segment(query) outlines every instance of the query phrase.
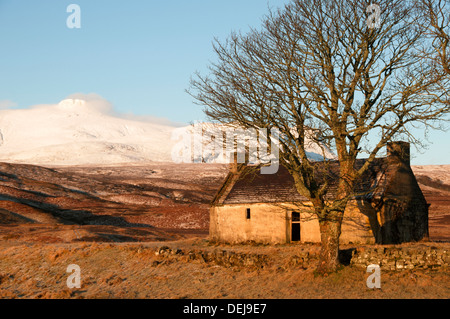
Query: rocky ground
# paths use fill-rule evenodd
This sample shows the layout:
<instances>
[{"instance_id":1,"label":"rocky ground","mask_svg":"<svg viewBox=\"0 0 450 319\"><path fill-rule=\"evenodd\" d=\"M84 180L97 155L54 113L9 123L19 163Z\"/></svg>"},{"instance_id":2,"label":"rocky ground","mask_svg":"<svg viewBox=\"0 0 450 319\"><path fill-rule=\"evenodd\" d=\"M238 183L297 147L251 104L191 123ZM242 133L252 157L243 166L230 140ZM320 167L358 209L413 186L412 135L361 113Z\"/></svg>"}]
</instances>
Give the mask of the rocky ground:
<instances>
[{"instance_id":1,"label":"rocky ground","mask_svg":"<svg viewBox=\"0 0 450 319\"><path fill-rule=\"evenodd\" d=\"M226 167L221 165L200 165L151 164L143 166L65 167L46 168L37 166L0 163L0 297L5 298L327 298L448 298L450 290L450 274L448 269L422 269L382 272L382 289L371 290L366 287L367 274L364 269L347 266L335 274L323 278L314 276L314 258L306 268L292 264L292 256L299 251L307 250L313 255L319 250L318 245L240 245L234 246L218 245L208 241L208 205L226 173ZM423 167L413 167L420 185L430 203L430 243L420 245L436 245L443 249L449 249L450 233L450 166ZM222 264L202 258L192 258L189 252L196 251L210 252L225 251L245 257L235 264ZM82 285L80 289L68 289L66 283L68 275L66 269L69 264L78 264L81 269ZM158 253L163 244L171 247L169 255Z\"/></svg>"}]
</instances>

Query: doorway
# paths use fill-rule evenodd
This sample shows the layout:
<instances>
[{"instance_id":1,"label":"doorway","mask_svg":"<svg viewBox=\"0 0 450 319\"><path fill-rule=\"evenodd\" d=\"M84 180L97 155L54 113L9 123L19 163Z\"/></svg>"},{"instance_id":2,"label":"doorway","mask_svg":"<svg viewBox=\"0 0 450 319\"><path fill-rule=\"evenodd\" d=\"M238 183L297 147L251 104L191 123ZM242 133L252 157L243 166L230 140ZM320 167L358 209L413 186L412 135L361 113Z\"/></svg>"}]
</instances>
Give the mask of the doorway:
<instances>
[{"instance_id":1,"label":"doorway","mask_svg":"<svg viewBox=\"0 0 450 319\"><path fill-rule=\"evenodd\" d=\"M292 212L291 215L291 242L296 242L300 241L300 213L296 212Z\"/></svg>"}]
</instances>

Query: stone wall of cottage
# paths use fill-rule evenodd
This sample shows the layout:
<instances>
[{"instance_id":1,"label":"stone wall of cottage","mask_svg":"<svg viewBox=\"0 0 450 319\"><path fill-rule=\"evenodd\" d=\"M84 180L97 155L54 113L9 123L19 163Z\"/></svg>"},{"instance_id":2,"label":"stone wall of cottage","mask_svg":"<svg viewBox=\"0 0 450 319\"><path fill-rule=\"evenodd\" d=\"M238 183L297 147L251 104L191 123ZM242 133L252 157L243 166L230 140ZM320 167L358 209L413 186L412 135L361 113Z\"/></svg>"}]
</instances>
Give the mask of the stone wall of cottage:
<instances>
[{"instance_id":1,"label":"stone wall of cottage","mask_svg":"<svg viewBox=\"0 0 450 319\"><path fill-rule=\"evenodd\" d=\"M249 205L229 205L212 207L210 213L210 231L209 236L211 240L233 243L252 241L264 243L285 243L287 235L287 214L285 209L273 205L263 204L253 204ZM250 218L247 218L247 209L250 209Z\"/></svg>"},{"instance_id":2,"label":"stone wall of cottage","mask_svg":"<svg viewBox=\"0 0 450 319\"><path fill-rule=\"evenodd\" d=\"M304 203L302 208L291 204L281 203L283 204L254 204L213 206L210 210L210 238L215 241L231 243L237 243L251 241L261 243L269 243L274 244L291 242L291 211L300 212L300 241L306 243L317 243L321 241L318 219L315 214L308 212L308 204ZM373 227L377 226L376 213L370 205L363 202L352 201L348 204L343 221L340 243L371 244L375 243ZM250 220L246 215L247 209L250 209Z\"/></svg>"}]
</instances>

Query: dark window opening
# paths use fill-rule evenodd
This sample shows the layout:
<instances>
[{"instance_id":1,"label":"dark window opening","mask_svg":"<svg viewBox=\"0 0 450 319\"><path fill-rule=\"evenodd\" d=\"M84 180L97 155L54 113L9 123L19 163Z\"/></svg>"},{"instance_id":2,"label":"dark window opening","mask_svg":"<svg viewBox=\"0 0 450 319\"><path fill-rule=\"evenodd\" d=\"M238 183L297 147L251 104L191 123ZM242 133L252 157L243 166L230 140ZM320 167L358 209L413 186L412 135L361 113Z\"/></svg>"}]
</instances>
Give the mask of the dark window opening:
<instances>
[{"instance_id":1,"label":"dark window opening","mask_svg":"<svg viewBox=\"0 0 450 319\"><path fill-rule=\"evenodd\" d=\"M250 208L247 208L246 211L246 218L248 221L251 217L251 213Z\"/></svg>"},{"instance_id":2,"label":"dark window opening","mask_svg":"<svg viewBox=\"0 0 450 319\"><path fill-rule=\"evenodd\" d=\"M300 241L300 223L294 223L293 222L292 227L291 241L296 242L296 241Z\"/></svg>"},{"instance_id":3,"label":"dark window opening","mask_svg":"<svg viewBox=\"0 0 450 319\"><path fill-rule=\"evenodd\" d=\"M291 215L291 241L294 242L300 241L300 213L296 212L292 212Z\"/></svg>"}]
</instances>

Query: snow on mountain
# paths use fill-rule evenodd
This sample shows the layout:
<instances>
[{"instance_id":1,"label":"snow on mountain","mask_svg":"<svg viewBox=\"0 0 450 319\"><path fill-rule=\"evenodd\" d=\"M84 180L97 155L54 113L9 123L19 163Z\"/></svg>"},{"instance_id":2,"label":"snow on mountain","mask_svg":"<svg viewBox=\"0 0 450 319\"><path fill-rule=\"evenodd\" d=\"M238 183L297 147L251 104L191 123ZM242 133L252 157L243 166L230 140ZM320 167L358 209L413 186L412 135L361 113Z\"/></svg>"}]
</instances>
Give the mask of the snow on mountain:
<instances>
[{"instance_id":1,"label":"snow on mountain","mask_svg":"<svg viewBox=\"0 0 450 319\"><path fill-rule=\"evenodd\" d=\"M135 163L144 162L177 162L176 156L182 155L184 162L188 162L191 158L197 162L202 161L199 157L198 148L200 144L195 144L191 138L194 134L191 126L180 128L136 120L126 119L113 115L104 100L65 99L58 104L48 105L38 105L28 109L0 110L0 162L23 163L42 165L74 165ZM321 158L317 151L312 145L310 154L312 158ZM202 158L224 163L216 157L210 154Z\"/></svg>"},{"instance_id":2,"label":"snow on mountain","mask_svg":"<svg viewBox=\"0 0 450 319\"><path fill-rule=\"evenodd\" d=\"M55 105L42 105L27 109L4 110L0 111L0 161L36 164L73 165L84 164L102 164L147 161L171 161L170 154L172 145L171 140L171 134L173 127L151 123L123 119L108 114L94 107L88 102L81 100L65 100Z\"/></svg>"}]
</instances>

